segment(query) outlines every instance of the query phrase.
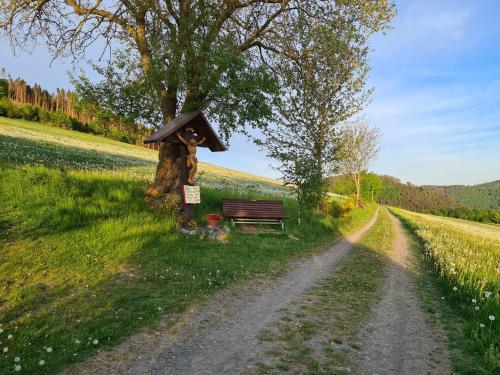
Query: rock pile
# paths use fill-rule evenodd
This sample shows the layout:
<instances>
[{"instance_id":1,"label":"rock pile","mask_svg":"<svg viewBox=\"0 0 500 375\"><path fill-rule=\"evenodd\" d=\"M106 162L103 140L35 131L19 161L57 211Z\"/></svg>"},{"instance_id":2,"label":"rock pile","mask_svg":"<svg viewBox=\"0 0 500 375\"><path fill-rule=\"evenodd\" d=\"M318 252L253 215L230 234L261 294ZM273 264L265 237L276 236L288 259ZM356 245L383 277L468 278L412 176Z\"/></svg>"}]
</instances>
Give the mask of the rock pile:
<instances>
[{"instance_id":1,"label":"rock pile","mask_svg":"<svg viewBox=\"0 0 500 375\"><path fill-rule=\"evenodd\" d=\"M181 228L180 232L186 235L192 236L199 235L200 240L206 238L224 243L228 242L230 230L230 228L226 226L202 226L193 229L185 228Z\"/></svg>"}]
</instances>

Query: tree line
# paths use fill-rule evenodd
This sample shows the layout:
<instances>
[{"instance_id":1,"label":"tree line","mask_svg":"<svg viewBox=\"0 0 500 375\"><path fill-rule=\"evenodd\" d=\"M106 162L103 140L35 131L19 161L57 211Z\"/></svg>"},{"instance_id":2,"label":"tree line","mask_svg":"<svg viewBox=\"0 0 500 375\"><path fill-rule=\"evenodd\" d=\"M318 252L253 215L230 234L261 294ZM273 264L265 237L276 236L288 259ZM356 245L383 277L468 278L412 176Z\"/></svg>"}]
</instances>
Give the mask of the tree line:
<instances>
[{"instance_id":1,"label":"tree line","mask_svg":"<svg viewBox=\"0 0 500 375\"><path fill-rule=\"evenodd\" d=\"M72 91L58 88L53 94L36 83L32 87L24 79L18 78L13 79L3 68L0 74L0 115L12 118L20 118L31 121L39 121L57 126L104 136L128 143L141 144L143 138L150 134L150 130L143 125L139 124L132 120L102 108L95 102L85 100Z\"/></svg>"},{"instance_id":2,"label":"tree line","mask_svg":"<svg viewBox=\"0 0 500 375\"><path fill-rule=\"evenodd\" d=\"M419 186L409 183L404 183L395 177L364 172L361 176L361 184L362 198L369 201L373 199L379 203L402 208L413 211L418 212L463 219L481 222L500 223L500 210L498 207L490 209L480 209L461 203L454 196L443 194L442 191L445 187L437 188L433 186ZM329 190L337 194L350 195L354 194L356 190L356 186L350 177L341 175L333 177L329 179ZM469 191L475 187L469 187Z\"/></svg>"},{"instance_id":3,"label":"tree line","mask_svg":"<svg viewBox=\"0 0 500 375\"><path fill-rule=\"evenodd\" d=\"M451 196L464 205L471 208L482 209L491 209L495 210L500 208L500 180L490 182L477 185L468 186L464 185L436 186L429 185L428 188L436 190L448 196Z\"/></svg>"}]
</instances>

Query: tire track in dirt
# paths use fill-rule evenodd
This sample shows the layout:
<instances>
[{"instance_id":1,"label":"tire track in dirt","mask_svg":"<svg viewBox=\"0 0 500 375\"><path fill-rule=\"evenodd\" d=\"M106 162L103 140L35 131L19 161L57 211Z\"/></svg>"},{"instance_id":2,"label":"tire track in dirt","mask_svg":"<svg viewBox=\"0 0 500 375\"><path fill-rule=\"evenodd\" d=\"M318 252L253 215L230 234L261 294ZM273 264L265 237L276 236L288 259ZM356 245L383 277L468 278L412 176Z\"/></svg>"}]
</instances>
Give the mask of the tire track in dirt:
<instances>
[{"instance_id":1,"label":"tire track in dirt","mask_svg":"<svg viewBox=\"0 0 500 375\"><path fill-rule=\"evenodd\" d=\"M430 326L427 321L427 315L421 307L414 278L411 273L411 264L412 258L405 232L400 222L394 215L390 214L391 220L395 229L395 238L393 250L389 255L388 276L382 291L383 295L372 311L367 323L361 334L361 350L356 356L358 373L363 375L400 374L410 375L433 374L450 374L450 365L448 357L445 335L438 325Z\"/></svg>"},{"instance_id":2,"label":"tire track in dirt","mask_svg":"<svg viewBox=\"0 0 500 375\"><path fill-rule=\"evenodd\" d=\"M109 351L101 353L82 363L66 369L63 374L90 374L94 375L141 374L159 375L174 374L236 374L244 372L248 365L258 359L262 347L257 336L267 325L281 317L283 311L316 282L330 274L334 265L347 254L353 243L357 242L374 224L378 215L378 209L373 218L360 231L340 239L327 251L293 262L288 272L274 280L255 279L220 292L193 310L179 317L172 328L157 326L156 332L141 332Z\"/></svg>"}]
</instances>

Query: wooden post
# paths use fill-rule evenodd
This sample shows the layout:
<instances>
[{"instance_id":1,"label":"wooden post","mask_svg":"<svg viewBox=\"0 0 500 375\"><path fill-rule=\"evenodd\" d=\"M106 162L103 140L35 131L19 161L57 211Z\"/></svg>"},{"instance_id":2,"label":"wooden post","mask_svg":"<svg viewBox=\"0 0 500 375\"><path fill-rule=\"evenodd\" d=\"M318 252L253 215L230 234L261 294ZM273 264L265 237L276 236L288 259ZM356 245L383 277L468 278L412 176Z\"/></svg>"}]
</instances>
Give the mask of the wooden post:
<instances>
[{"instance_id":1,"label":"wooden post","mask_svg":"<svg viewBox=\"0 0 500 375\"><path fill-rule=\"evenodd\" d=\"M186 221L191 221L194 217L194 204L185 204L185 197L183 185L190 185L188 181L189 174L189 170L186 164L187 162L187 147L183 144L181 144L181 164L180 179L181 201L182 199L181 206L181 210L185 217ZM184 131L182 135L185 139L189 136Z\"/></svg>"}]
</instances>

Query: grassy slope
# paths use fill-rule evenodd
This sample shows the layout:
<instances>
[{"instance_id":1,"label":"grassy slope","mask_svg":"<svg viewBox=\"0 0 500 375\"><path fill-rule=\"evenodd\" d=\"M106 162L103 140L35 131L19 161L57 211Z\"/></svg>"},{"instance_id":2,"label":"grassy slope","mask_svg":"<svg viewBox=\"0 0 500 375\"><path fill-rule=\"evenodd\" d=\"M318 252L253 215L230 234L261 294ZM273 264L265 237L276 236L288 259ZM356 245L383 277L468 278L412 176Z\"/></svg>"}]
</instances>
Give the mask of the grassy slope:
<instances>
[{"instance_id":1,"label":"grassy slope","mask_svg":"<svg viewBox=\"0 0 500 375\"><path fill-rule=\"evenodd\" d=\"M287 197L283 197L290 219L285 234L245 234L234 230L228 244L183 237L174 231L175 218L151 213L143 205L142 195L154 171L154 154L147 150L85 134L9 120L0 119L0 295L0 349L7 348L7 352L0 356L0 374L14 372L14 358L19 356L23 374L53 373L69 362L78 361L104 347L115 344L127 336L169 314L182 311L190 304L236 280L241 280L326 244L336 236L353 230L367 222L375 207L360 210L341 220L306 211L301 228L295 221L297 204ZM198 210L198 216L221 209L218 202L224 197L269 197L261 192L287 194L285 190L258 177L206 166L213 177L203 180L202 203ZM212 188L218 180L224 180L225 189ZM38 364L40 360L47 361L43 367Z\"/></svg>"},{"instance_id":2,"label":"grassy slope","mask_svg":"<svg viewBox=\"0 0 500 375\"><path fill-rule=\"evenodd\" d=\"M115 174L120 172L120 167L126 167L125 174L130 175L132 171L136 177L151 179L153 175L157 160L157 152L155 151L89 134L63 129L22 120L16 120L0 117L0 136L10 137L3 140L4 143L11 137L34 141L47 143L58 146L62 159L65 153L71 152L71 148L78 148L77 152L85 162L90 162L90 169L95 170L102 165L92 158L93 151L97 151L105 155L109 162L103 166L108 174L112 170ZM206 163L199 162L199 174L201 183L221 188L232 187L237 183L243 190L276 194L285 194L290 191L283 187L281 181L217 166ZM32 161L44 160L43 155L34 154ZM51 166L61 161L52 158L48 161ZM83 168L84 164L69 166ZM30 156L30 153L23 153L21 157ZM69 163L75 161L70 158Z\"/></svg>"},{"instance_id":3,"label":"grassy slope","mask_svg":"<svg viewBox=\"0 0 500 375\"><path fill-rule=\"evenodd\" d=\"M440 186L428 186L446 195L454 198L462 204L470 208L483 209L500 209L500 180L487 183L469 186L462 185Z\"/></svg>"}]
</instances>

